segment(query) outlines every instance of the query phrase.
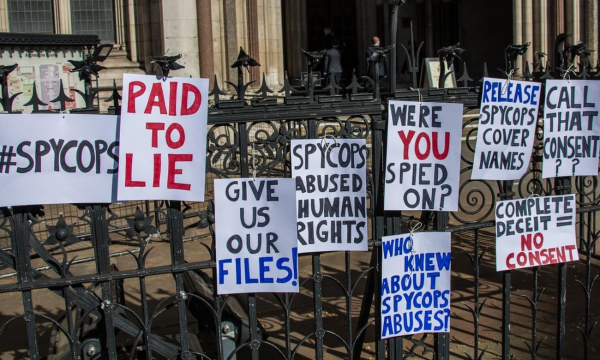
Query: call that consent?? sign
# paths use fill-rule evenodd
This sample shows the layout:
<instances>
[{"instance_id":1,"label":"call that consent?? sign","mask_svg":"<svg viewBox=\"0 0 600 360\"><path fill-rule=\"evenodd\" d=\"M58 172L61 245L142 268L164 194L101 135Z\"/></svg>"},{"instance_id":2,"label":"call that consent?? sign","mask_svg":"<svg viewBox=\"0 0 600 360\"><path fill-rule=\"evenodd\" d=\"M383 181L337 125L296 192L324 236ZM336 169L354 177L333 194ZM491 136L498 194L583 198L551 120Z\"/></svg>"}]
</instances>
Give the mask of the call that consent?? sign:
<instances>
[{"instance_id":1,"label":"call that consent?? sign","mask_svg":"<svg viewBox=\"0 0 600 360\"><path fill-rule=\"evenodd\" d=\"M292 174L296 181L296 192L298 227L298 243L300 254L305 252L368 250L366 191L367 185L366 175L367 159L367 148L365 139L324 139L322 140L292 140L291 145Z\"/></svg>"},{"instance_id":2,"label":"call that consent?? sign","mask_svg":"<svg viewBox=\"0 0 600 360\"><path fill-rule=\"evenodd\" d=\"M600 83L593 80L546 80L546 99L544 113L544 132L542 177L546 178L570 176L594 176L598 174L598 163L600 151L600 120L599 116L600 106Z\"/></svg>"},{"instance_id":3,"label":"call that consent?? sign","mask_svg":"<svg viewBox=\"0 0 600 360\"><path fill-rule=\"evenodd\" d=\"M382 260L381 309L381 338L387 338L421 333L440 332L450 332L450 291L451 269L451 234L446 232L420 232L420 233L396 235L383 237L381 249L383 253Z\"/></svg>"},{"instance_id":4,"label":"call that consent?? sign","mask_svg":"<svg viewBox=\"0 0 600 360\"><path fill-rule=\"evenodd\" d=\"M462 122L462 104L444 103L429 103L390 101L388 107L387 149L384 206L385 210L413 210L456 211L458 207L458 193L460 165Z\"/></svg>"},{"instance_id":5,"label":"call that consent?? sign","mask_svg":"<svg viewBox=\"0 0 600 360\"><path fill-rule=\"evenodd\" d=\"M520 179L528 169L535 137L535 132L538 120L538 111L541 88L541 84L537 83L520 81L509 81L501 79L485 78L482 89L481 109L477 133L477 138L471 179L510 180Z\"/></svg>"},{"instance_id":6,"label":"call that consent?? sign","mask_svg":"<svg viewBox=\"0 0 600 360\"><path fill-rule=\"evenodd\" d=\"M162 199L173 200L204 201L207 116L208 80L195 78L164 78L148 75L124 74L120 134L121 146L119 151L120 161L118 200Z\"/></svg>"},{"instance_id":7,"label":"call that consent?? sign","mask_svg":"<svg viewBox=\"0 0 600 360\"><path fill-rule=\"evenodd\" d=\"M217 293L222 294L268 292L298 292L298 260L295 203L295 180L290 178L272 178L268 179L218 179L214 180L215 196L216 254L217 272Z\"/></svg>"},{"instance_id":8,"label":"call that consent?? sign","mask_svg":"<svg viewBox=\"0 0 600 360\"><path fill-rule=\"evenodd\" d=\"M65 203L110 203L116 200L114 193L118 168L118 154L119 146L117 128L117 116L78 114L0 114L0 185L2 193L0 197L0 206Z\"/></svg>"},{"instance_id":9,"label":"call that consent?? sign","mask_svg":"<svg viewBox=\"0 0 600 360\"><path fill-rule=\"evenodd\" d=\"M579 259L577 250L575 225L576 205L575 196L571 194L562 196L535 197L524 199L500 201L496 205L496 263L497 271L508 270L575 261Z\"/></svg>"}]
</instances>

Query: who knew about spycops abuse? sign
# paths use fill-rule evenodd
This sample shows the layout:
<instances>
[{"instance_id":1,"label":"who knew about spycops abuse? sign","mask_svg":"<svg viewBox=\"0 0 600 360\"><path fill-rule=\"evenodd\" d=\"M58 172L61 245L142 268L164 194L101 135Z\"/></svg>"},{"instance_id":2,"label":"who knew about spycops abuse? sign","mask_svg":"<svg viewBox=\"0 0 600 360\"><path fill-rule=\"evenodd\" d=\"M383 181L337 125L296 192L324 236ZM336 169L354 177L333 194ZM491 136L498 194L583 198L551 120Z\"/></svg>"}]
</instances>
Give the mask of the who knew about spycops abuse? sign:
<instances>
[{"instance_id":1,"label":"who knew about spycops abuse? sign","mask_svg":"<svg viewBox=\"0 0 600 360\"><path fill-rule=\"evenodd\" d=\"M544 113L544 132L542 178L573 176L594 176L598 174L598 164L600 152L600 119L599 115L600 107L600 82L592 80L546 80L546 97Z\"/></svg>"},{"instance_id":2,"label":"who knew about spycops abuse? sign","mask_svg":"<svg viewBox=\"0 0 600 360\"><path fill-rule=\"evenodd\" d=\"M208 80L195 78L166 78L147 75L124 74L120 134L121 145L119 153L121 165L118 178L118 200L160 199L192 201L204 201L205 184L206 137L208 105Z\"/></svg>"},{"instance_id":3,"label":"who knew about spycops abuse? sign","mask_svg":"<svg viewBox=\"0 0 600 360\"><path fill-rule=\"evenodd\" d=\"M292 174L296 181L296 192L298 227L298 244L300 253L327 251L350 251L355 250L364 251L368 250L366 191L367 148L365 139L323 139L321 140L292 140L291 147Z\"/></svg>"},{"instance_id":4,"label":"who knew about spycops abuse? sign","mask_svg":"<svg viewBox=\"0 0 600 360\"><path fill-rule=\"evenodd\" d=\"M110 203L116 200L115 194L119 145L117 129L117 116L81 114L0 114L0 186L2 193L0 197L0 206L66 203Z\"/></svg>"},{"instance_id":5,"label":"who knew about spycops abuse? sign","mask_svg":"<svg viewBox=\"0 0 600 360\"><path fill-rule=\"evenodd\" d=\"M269 292L298 292L298 259L295 202L295 180L291 178L270 178L268 179L218 179L214 180L215 196L215 211L217 290L218 294Z\"/></svg>"},{"instance_id":6,"label":"who knew about spycops abuse? sign","mask_svg":"<svg viewBox=\"0 0 600 360\"><path fill-rule=\"evenodd\" d=\"M535 131L537 124L541 84L537 83L520 81L510 81L485 77L482 89L481 109L477 133L477 138L471 179L510 180L520 179L527 171L535 138Z\"/></svg>"},{"instance_id":7,"label":"who knew about spycops abuse? sign","mask_svg":"<svg viewBox=\"0 0 600 360\"><path fill-rule=\"evenodd\" d=\"M460 165L462 122L462 104L389 101L388 110L387 147L384 206L385 210L415 210L454 211L458 210L458 193Z\"/></svg>"},{"instance_id":8,"label":"who knew about spycops abuse? sign","mask_svg":"<svg viewBox=\"0 0 600 360\"><path fill-rule=\"evenodd\" d=\"M571 194L558 196L535 197L497 202L495 211L496 219L496 265L497 271L509 270L537 266L560 263L579 260L576 242L575 224L576 220L576 205L575 196Z\"/></svg>"},{"instance_id":9,"label":"who knew about spycops abuse? sign","mask_svg":"<svg viewBox=\"0 0 600 360\"><path fill-rule=\"evenodd\" d=\"M387 338L421 333L440 332L450 332L450 291L451 269L451 234L447 232L420 232L420 233L396 235L383 237L381 247L382 255L381 314L381 338Z\"/></svg>"}]
</instances>

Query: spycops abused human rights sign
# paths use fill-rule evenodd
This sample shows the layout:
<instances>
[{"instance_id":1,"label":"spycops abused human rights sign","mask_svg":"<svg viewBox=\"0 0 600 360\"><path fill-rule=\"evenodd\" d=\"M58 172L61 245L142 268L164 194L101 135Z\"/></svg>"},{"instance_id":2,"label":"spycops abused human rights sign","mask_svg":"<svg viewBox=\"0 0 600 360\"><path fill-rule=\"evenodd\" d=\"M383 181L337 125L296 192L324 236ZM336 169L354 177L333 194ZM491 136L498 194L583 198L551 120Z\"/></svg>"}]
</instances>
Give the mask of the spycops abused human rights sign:
<instances>
[{"instance_id":1,"label":"spycops abused human rights sign","mask_svg":"<svg viewBox=\"0 0 600 360\"><path fill-rule=\"evenodd\" d=\"M215 205L217 289L218 294L270 292L298 292L298 256L295 206L289 206L295 203L295 180L291 178L270 178L268 179L218 179L214 180L215 196Z\"/></svg>"},{"instance_id":2,"label":"spycops abused human rights sign","mask_svg":"<svg viewBox=\"0 0 600 360\"><path fill-rule=\"evenodd\" d=\"M576 206L575 195L552 196L502 201L497 202L495 211L496 219L496 263L497 271L508 270L574 261L579 259L577 250L575 225Z\"/></svg>"},{"instance_id":3,"label":"spycops abused human rights sign","mask_svg":"<svg viewBox=\"0 0 600 360\"><path fill-rule=\"evenodd\" d=\"M147 75L124 74L120 132L121 146L119 151L121 166L119 173L118 200L160 199L198 201L204 201L205 179L206 137L208 105L208 80L195 78L165 78Z\"/></svg>"},{"instance_id":4,"label":"spycops abused human rights sign","mask_svg":"<svg viewBox=\"0 0 600 360\"><path fill-rule=\"evenodd\" d=\"M118 147L117 116L80 114L0 114L0 185L2 192L0 199L0 206L64 203L109 203L115 201L114 191L118 167Z\"/></svg>"},{"instance_id":5,"label":"spycops abused human rights sign","mask_svg":"<svg viewBox=\"0 0 600 360\"><path fill-rule=\"evenodd\" d=\"M427 103L396 101L389 101L388 112L387 147L384 206L385 210L417 210L454 211L458 210L458 192L459 180L463 105L450 103Z\"/></svg>"},{"instance_id":6,"label":"spycops abused human rights sign","mask_svg":"<svg viewBox=\"0 0 600 360\"><path fill-rule=\"evenodd\" d=\"M449 332L450 328L451 238L451 234L446 232L420 232L420 233L396 235L383 237L381 249L382 253L381 315L381 338L387 338L421 333L440 332Z\"/></svg>"},{"instance_id":7,"label":"spycops abused human rights sign","mask_svg":"<svg viewBox=\"0 0 600 360\"><path fill-rule=\"evenodd\" d=\"M535 131L537 123L541 84L532 82L510 81L500 79L484 78L480 115L477 133L477 138L471 179L508 180L520 179L527 171L535 138Z\"/></svg>"},{"instance_id":8,"label":"spycops abused human rights sign","mask_svg":"<svg viewBox=\"0 0 600 360\"><path fill-rule=\"evenodd\" d=\"M600 107L600 85L597 81L581 80L546 80L546 97L544 113L544 133L542 178L570 176L598 175L598 166L600 139L600 120L598 115Z\"/></svg>"},{"instance_id":9,"label":"spycops abused human rights sign","mask_svg":"<svg viewBox=\"0 0 600 360\"><path fill-rule=\"evenodd\" d=\"M324 139L322 140L291 140L291 151L292 176L296 179L296 201L298 228L298 241L299 253L330 251L350 251L355 250L368 251L368 242L366 212L366 186L367 147L365 139Z\"/></svg>"}]
</instances>

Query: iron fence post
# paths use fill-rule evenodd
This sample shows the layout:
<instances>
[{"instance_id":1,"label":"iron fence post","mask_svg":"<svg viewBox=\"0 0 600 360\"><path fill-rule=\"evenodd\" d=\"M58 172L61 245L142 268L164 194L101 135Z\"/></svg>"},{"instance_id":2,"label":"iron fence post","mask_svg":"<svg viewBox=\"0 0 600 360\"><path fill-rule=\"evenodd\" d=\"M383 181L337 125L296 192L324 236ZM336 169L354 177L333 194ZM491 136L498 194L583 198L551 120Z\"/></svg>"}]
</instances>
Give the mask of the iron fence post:
<instances>
[{"instance_id":1,"label":"iron fence post","mask_svg":"<svg viewBox=\"0 0 600 360\"><path fill-rule=\"evenodd\" d=\"M503 287L502 300L503 304L502 309L502 359L507 360L510 358L510 329L511 307L511 282L512 274L510 270L502 272L502 281ZM514 194L512 191L513 181L503 181L501 184L501 191L498 195L501 201L513 199Z\"/></svg>"},{"instance_id":2,"label":"iron fence post","mask_svg":"<svg viewBox=\"0 0 600 360\"><path fill-rule=\"evenodd\" d=\"M445 360L450 358L449 349L449 333L436 333L434 337L434 359ZM449 221L449 216L448 212L436 212L435 220L434 225L434 230L441 232L445 231L448 225Z\"/></svg>"},{"instance_id":3,"label":"iron fence post","mask_svg":"<svg viewBox=\"0 0 600 360\"><path fill-rule=\"evenodd\" d=\"M567 269L567 263L560 263L558 266L558 274L557 278L558 282L558 302L559 300L557 315L557 332L556 359L560 360L565 359L565 345L566 323L566 291ZM571 193L571 182L569 177L557 177L555 184L555 193L558 195L565 195Z\"/></svg>"},{"instance_id":4,"label":"iron fence post","mask_svg":"<svg viewBox=\"0 0 600 360\"><path fill-rule=\"evenodd\" d=\"M11 242L11 246L14 252L17 276L17 280L19 284L26 284L32 282L32 270L30 259L30 250L29 239L31 231L29 224L29 220L30 212L28 208L19 206L12 209L12 214L9 218L11 229L10 236ZM38 360L39 358L36 327L33 305L32 295L31 291L22 291L23 308L24 312L23 317L25 321L30 357L31 359Z\"/></svg>"},{"instance_id":5,"label":"iron fence post","mask_svg":"<svg viewBox=\"0 0 600 360\"><path fill-rule=\"evenodd\" d=\"M98 274L103 275L111 274L110 263L109 242L108 227L105 216L107 206L103 204L91 204L86 207L90 217L90 224L92 239L92 243L96 259L96 270ZM114 328L115 324L113 310L115 305L112 302L112 290L109 281L101 281L102 302L100 306L102 311L102 322L105 331L102 334L101 342L102 346L106 351L109 359L113 360L117 359L115 332Z\"/></svg>"},{"instance_id":6,"label":"iron fence post","mask_svg":"<svg viewBox=\"0 0 600 360\"><path fill-rule=\"evenodd\" d=\"M183 222L183 214L181 210L181 201L168 201L167 212L167 226L169 230L169 237L171 250L172 264L175 267L185 265L183 242L184 227ZM187 295L184 288L183 277L183 272L175 272L174 274L176 289L176 298L178 310L180 339L181 343L181 355L184 360L189 355L189 349L187 323L187 309L186 305Z\"/></svg>"},{"instance_id":7,"label":"iron fence post","mask_svg":"<svg viewBox=\"0 0 600 360\"><path fill-rule=\"evenodd\" d=\"M396 73L397 63L396 65L397 57L397 46L395 46L391 51L390 67L389 74L390 72L389 87L389 96L392 97L394 96L396 88ZM393 5L391 27L391 44L398 45L396 44L397 30L397 26L399 6L404 5L407 0L395 0Z\"/></svg>"}]
</instances>

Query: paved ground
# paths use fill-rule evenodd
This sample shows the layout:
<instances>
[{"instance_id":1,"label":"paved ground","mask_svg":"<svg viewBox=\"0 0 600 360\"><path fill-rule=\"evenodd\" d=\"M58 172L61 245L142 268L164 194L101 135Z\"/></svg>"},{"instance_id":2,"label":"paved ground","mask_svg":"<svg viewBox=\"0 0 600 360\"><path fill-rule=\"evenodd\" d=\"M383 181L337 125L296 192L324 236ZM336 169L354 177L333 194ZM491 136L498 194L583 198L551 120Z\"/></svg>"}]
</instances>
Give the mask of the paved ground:
<instances>
[{"instance_id":1,"label":"paved ground","mask_svg":"<svg viewBox=\"0 0 600 360\"><path fill-rule=\"evenodd\" d=\"M450 341L452 358L467 359L467 354L473 356L474 332L474 319L466 305L473 307L474 295L473 269L465 251L473 253L474 238L472 231L453 235L452 291L452 309ZM496 359L501 355L502 277L495 271L492 235L481 232L480 250L487 248L480 271L480 302L486 300L479 320L479 350L487 349L483 359ZM512 288L511 343L513 359L530 359L525 342L531 342L532 308L524 295L532 297L533 272L529 270L513 271ZM557 266L551 266L538 271L538 291L543 292L537 308L537 341L545 339L539 348L538 358L555 359ZM568 265L567 316L567 359L582 359L583 338L577 327L584 325L585 295L576 280L585 280L585 263L579 262ZM292 346L296 345L307 334L313 331L314 321L313 314L312 283L308 282L293 302L291 318ZM325 327L343 336L347 323L345 316L346 302L332 280L324 279L323 315ZM269 341L284 347L282 312L272 295L264 295L257 301L260 321L270 335ZM0 359L28 359L27 344L23 322L19 321L0 337ZM33 293L35 311L57 318L64 304L61 298L44 289ZM171 275L148 277L148 289L151 308L175 291ZM0 324L4 324L9 318L22 312L20 293L0 294ZM343 282L344 257L342 253L328 253L321 256L324 271ZM156 266L169 263L169 244L154 238L150 244L154 249L148 259L148 266ZM325 359L338 359L347 357L341 343L332 336L325 335ZM170 311L158 317L155 327L156 333L167 333L176 329L177 321L176 313ZM127 305L139 312L139 286L136 279L125 281ZM351 257L353 280L369 266L370 253L353 253ZM206 258L206 252L200 244L203 239L186 242L186 260L196 261ZM39 346L44 355L49 345L50 327L48 323L38 322ZM363 348L363 359L374 358L374 340L375 329L372 325L367 332L367 341ZM364 279L358 283L352 303L352 312L355 322L360 310ZM122 255L112 258L113 263L122 270L136 267L131 255ZM300 347L296 359L314 359L314 343L309 341ZM91 255L88 241L74 246L68 255L82 258ZM302 257L300 261L300 276L305 280L312 272L310 257ZM600 358L597 345L600 338L600 332L592 332L590 359ZM74 266L73 272L81 274L94 272L94 262L88 261ZM131 249L133 245L111 245L111 252L116 253ZM591 295L592 303L597 305L600 298L600 291L597 286ZM597 306L592 306L591 325L600 317ZM594 259L592 278L598 273L599 263ZM16 282L15 277L0 279L2 284ZM122 343L131 343L131 339L120 337ZM404 341L405 349L410 350L410 341ZM430 334L425 342L430 344L433 338ZM416 349L415 354L421 354L423 347ZM422 358L431 358L430 354Z\"/></svg>"}]
</instances>

